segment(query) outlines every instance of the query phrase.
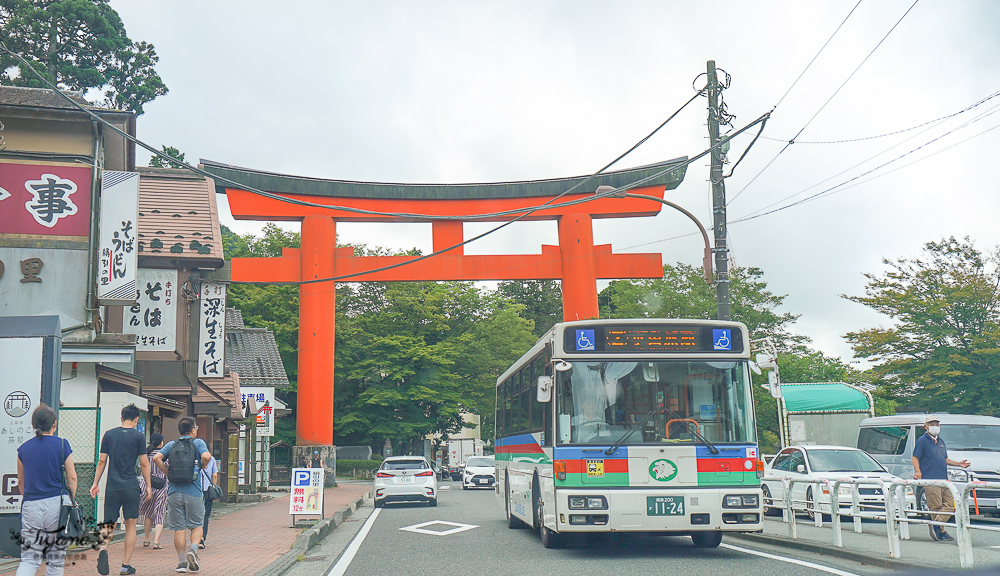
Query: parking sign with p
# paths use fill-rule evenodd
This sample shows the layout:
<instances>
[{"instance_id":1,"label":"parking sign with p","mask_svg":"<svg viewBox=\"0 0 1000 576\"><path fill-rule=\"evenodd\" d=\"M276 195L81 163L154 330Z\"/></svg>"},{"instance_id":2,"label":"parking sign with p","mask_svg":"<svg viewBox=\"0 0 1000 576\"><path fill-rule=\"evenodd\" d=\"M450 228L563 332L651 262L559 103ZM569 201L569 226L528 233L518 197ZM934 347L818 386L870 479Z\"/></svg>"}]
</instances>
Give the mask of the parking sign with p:
<instances>
[{"instance_id":1,"label":"parking sign with p","mask_svg":"<svg viewBox=\"0 0 1000 576\"><path fill-rule=\"evenodd\" d=\"M308 469L304 470L300 469L294 471L293 484L295 487L301 486L305 487L310 485L311 473Z\"/></svg>"}]
</instances>

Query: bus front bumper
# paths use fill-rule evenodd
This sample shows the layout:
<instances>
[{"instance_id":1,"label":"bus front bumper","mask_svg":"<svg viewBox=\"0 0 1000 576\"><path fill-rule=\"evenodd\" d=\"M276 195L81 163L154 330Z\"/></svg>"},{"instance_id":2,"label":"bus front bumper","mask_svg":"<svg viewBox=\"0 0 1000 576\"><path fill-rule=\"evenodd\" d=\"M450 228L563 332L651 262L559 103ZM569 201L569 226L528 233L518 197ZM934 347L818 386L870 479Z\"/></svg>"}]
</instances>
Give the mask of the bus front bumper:
<instances>
[{"instance_id":1,"label":"bus front bumper","mask_svg":"<svg viewBox=\"0 0 1000 576\"><path fill-rule=\"evenodd\" d=\"M685 532L712 530L739 532L756 532L762 529L763 516L761 490L757 487L705 488L672 490L656 489L588 489L562 488L556 491L556 532L562 532Z\"/></svg>"}]
</instances>

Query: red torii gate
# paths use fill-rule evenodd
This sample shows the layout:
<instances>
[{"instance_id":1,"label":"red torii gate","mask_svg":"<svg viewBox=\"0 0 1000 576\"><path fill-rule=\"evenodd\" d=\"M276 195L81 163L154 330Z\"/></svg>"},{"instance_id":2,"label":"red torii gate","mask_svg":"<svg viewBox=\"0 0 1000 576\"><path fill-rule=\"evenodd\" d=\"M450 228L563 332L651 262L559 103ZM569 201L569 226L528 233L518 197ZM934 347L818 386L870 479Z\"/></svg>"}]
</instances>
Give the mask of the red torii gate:
<instances>
[{"instance_id":1,"label":"red torii gate","mask_svg":"<svg viewBox=\"0 0 1000 576\"><path fill-rule=\"evenodd\" d=\"M528 215L522 220L557 220L559 246L542 245L541 255L465 255L462 246L422 261L384 271L367 273L344 281L401 281L558 279L562 281L564 321L598 317L596 279L653 278L662 277L662 255L651 253L613 254L610 245L593 245L592 219L655 216L662 204L634 198L604 198L580 204L539 210ZM446 216L492 213L538 206L562 193L584 178L472 185L428 185L362 183L293 177L243 169L202 160L202 167L211 173L296 200L383 212ZM414 256L357 257L352 248L336 248L336 221L369 222L431 222L434 252L463 242L463 221L371 215L285 202L217 183L217 190L227 194L232 215L239 220L301 221L301 249L285 248L279 258L233 258L232 282L297 282L356 274L418 258ZM301 283L298 370L297 445L325 446L333 443L335 289L331 282ZM562 196L560 203L588 197L601 185L619 187L655 175L644 186L629 191L662 198L665 190L676 188L684 178L686 158L648 166L603 174L587 183L588 191ZM514 216L503 216L481 221L506 221Z\"/></svg>"}]
</instances>

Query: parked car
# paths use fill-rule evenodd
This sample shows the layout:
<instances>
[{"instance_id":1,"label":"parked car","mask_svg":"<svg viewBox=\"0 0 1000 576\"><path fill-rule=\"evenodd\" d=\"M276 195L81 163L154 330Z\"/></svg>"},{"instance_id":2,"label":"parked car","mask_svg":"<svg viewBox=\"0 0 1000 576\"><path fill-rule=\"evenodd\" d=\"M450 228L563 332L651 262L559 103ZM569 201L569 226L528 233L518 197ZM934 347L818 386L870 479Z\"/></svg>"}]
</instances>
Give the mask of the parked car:
<instances>
[{"instance_id":1,"label":"parked car","mask_svg":"<svg viewBox=\"0 0 1000 576\"><path fill-rule=\"evenodd\" d=\"M935 414L941 421L941 436L946 444L949 458L956 461L967 460L971 463L968 469L948 467L948 479L955 483L961 492L969 481L1000 482L1000 418L970 415ZM865 419L860 424L858 447L868 452L890 472L904 478L913 478L912 455L916 439L925 432L924 423L927 414L903 414L894 416L878 417ZM1000 490L977 489L976 499L968 504L974 514L977 500L980 514L1000 516ZM928 510L922 488L917 488L918 507L922 510Z\"/></svg>"},{"instance_id":2,"label":"parked car","mask_svg":"<svg viewBox=\"0 0 1000 576\"><path fill-rule=\"evenodd\" d=\"M765 477L801 478L808 476L813 478L834 480L845 478L874 478L889 482L900 478L891 474L866 452L853 447L808 445L804 446L792 446L782 449L765 467ZM839 513L849 514L854 490L858 490L859 502L863 511L884 510L884 495L880 486L874 485L841 485L837 496ZM831 497L828 486L797 483L791 486L791 495L794 509L818 508L825 514L831 514ZM784 490L781 481L768 480L762 483L765 508L765 514L774 513L781 509L784 496ZM916 506L916 499L911 488L905 488L906 507L913 510ZM811 519L815 513L806 510ZM773 497L775 505L769 506Z\"/></svg>"},{"instance_id":3,"label":"parked car","mask_svg":"<svg viewBox=\"0 0 1000 576\"><path fill-rule=\"evenodd\" d=\"M492 488L496 481L495 456L473 456L467 461L464 468L462 479L462 485L463 489L476 488Z\"/></svg>"},{"instance_id":4,"label":"parked car","mask_svg":"<svg viewBox=\"0 0 1000 576\"><path fill-rule=\"evenodd\" d=\"M396 456L385 459L379 469L375 471L374 486L374 508L381 508L385 503L400 502L427 502L429 506L437 506L437 494L438 488L436 475L428 461L422 457L416 456Z\"/></svg>"}]
</instances>

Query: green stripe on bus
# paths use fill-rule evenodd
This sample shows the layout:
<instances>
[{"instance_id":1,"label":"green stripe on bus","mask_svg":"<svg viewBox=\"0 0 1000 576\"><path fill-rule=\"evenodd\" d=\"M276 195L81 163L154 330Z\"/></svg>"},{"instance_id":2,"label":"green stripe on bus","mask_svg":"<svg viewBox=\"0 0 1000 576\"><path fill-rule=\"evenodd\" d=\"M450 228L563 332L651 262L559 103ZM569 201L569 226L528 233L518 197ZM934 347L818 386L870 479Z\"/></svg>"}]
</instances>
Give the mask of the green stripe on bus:
<instances>
[{"instance_id":1,"label":"green stripe on bus","mask_svg":"<svg viewBox=\"0 0 1000 576\"><path fill-rule=\"evenodd\" d=\"M551 464L551 461L547 455L534 453L512 454L509 453L505 454L498 454L494 456L497 461L512 462L521 462L539 464Z\"/></svg>"},{"instance_id":2,"label":"green stripe on bus","mask_svg":"<svg viewBox=\"0 0 1000 576\"><path fill-rule=\"evenodd\" d=\"M615 486L629 486L629 475L626 471L621 473L607 473L602 476L593 476L589 477L582 473L573 473L567 474L566 480L556 480L555 487L591 488L595 488Z\"/></svg>"}]
</instances>

